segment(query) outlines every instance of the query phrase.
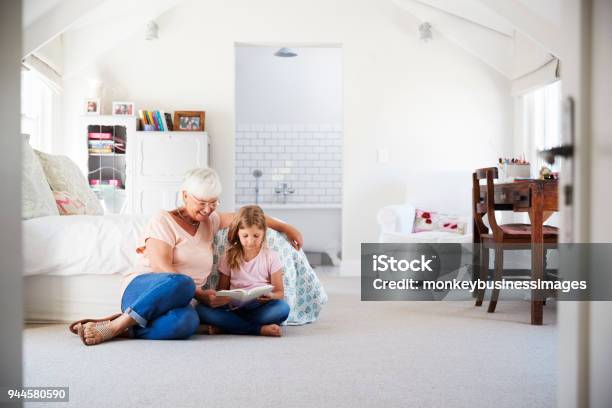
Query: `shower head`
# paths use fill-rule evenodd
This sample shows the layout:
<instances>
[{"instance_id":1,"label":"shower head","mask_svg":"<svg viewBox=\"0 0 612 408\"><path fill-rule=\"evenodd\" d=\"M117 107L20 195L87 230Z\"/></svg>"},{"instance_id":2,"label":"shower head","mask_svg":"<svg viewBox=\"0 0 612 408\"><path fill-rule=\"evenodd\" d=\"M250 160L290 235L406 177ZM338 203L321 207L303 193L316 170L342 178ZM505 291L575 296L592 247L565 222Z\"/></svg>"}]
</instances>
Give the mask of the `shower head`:
<instances>
[{"instance_id":1,"label":"shower head","mask_svg":"<svg viewBox=\"0 0 612 408\"><path fill-rule=\"evenodd\" d=\"M261 170L257 169L253 171L252 175L256 178L258 178L262 176L263 174Z\"/></svg>"},{"instance_id":2,"label":"shower head","mask_svg":"<svg viewBox=\"0 0 612 408\"><path fill-rule=\"evenodd\" d=\"M275 51L274 56L281 57L295 57L299 54L293 50L289 48L285 47L282 47L284 48L280 48L276 53Z\"/></svg>"}]
</instances>

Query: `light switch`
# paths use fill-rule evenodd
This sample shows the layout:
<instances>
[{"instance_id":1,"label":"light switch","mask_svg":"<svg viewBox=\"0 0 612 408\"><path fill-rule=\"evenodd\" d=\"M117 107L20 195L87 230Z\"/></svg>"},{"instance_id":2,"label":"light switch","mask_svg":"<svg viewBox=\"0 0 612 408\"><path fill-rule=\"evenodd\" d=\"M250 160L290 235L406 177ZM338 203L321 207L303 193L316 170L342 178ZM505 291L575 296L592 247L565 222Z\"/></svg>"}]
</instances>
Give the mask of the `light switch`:
<instances>
[{"instance_id":1,"label":"light switch","mask_svg":"<svg viewBox=\"0 0 612 408\"><path fill-rule=\"evenodd\" d=\"M384 148L381 148L377 149L377 159L378 163L383 164L385 164L389 162L389 153L388 149Z\"/></svg>"}]
</instances>

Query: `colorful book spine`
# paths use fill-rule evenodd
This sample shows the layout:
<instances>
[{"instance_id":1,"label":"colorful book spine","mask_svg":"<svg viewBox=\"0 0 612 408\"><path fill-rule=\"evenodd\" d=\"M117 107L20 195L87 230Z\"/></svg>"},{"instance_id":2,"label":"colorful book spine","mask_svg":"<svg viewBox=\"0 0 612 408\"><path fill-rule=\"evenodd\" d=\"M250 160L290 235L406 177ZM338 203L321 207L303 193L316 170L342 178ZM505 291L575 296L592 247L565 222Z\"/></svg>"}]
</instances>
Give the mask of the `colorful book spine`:
<instances>
[{"instance_id":1,"label":"colorful book spine","mask_svg":"<svg viewBox=\"0 0 612 408\"><path fill-rule=\"evenodd\" d=\"M157 114L156 116L155 111L152 111L151 114L153 117L153 123L155 123L155 130L160 131L161 129L159 122L157 120Z\"/></svg>"},{"instance_id":2,"label":"colorful book spine","mask_svg":"<svg viewBox=\"0 0 612 408\"><path fill-rule=\"evenodd\" d=\"M146 116L143 110L139 110L138 113L139 113L139 117L141 120L144 128L144 125L149 124L147 120Z\"/></svg>"},{"instance_id":3,"label":"colorful book spine","mask_svg":"<svg viewBox=\"0 0 612 408\"><path fill-rule=\"evenodd\" d=\"M162 131L165 131L165 126L164 128L162 117L159 111L156 111L154 112L157 118L160 129L158 130Z\"/></svg>"},{"instance_id":4,"label":"colorful book spine","mask_svg":"<svg viewBox=\"0 0 612 408\"><path fill-rule=\"evenodd\" d=\"M155 123L152 116L150 111L145 111L149 124L155 126Z\"/></svg>"}]
</instances>

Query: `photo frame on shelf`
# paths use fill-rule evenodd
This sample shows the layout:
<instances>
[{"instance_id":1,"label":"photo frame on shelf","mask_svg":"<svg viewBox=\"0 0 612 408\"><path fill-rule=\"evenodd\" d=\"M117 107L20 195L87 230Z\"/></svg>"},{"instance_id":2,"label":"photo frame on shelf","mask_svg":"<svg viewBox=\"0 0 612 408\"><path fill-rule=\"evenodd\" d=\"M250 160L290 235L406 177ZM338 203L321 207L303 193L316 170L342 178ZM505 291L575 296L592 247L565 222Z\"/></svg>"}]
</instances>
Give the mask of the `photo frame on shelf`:
<instances>
[{"instance_id":1,"label":"photo frame on shelf","mask_svg":"<svg viewBox=\"0 0 612 408\"><path fill-rule=\"evenodd\" d=\"M173 126L175 131L205 131L205 111L174 111L174 122Z\"/></svg>"},{"instance_id":2,"label":"photo frame on shelf","mask_svg":"<svg viewBox=\"0 0 612 408\"><path fill-rule=\"evenodd\" d=\"M112 115L117 116L135 116L135 106L134 102L116 101L112 103Z\"/></svg>"},{"instance_id":3,"label":"photo frame on shelf","mask_svg":"<svg viewBox=\"0 0 612 408\"><path fill-rule=\"evenodd\" d=\"M101 113L100 99L94 98L84 99L84 113L87 115L100 115Z\"/></svg>"}]
</instances>

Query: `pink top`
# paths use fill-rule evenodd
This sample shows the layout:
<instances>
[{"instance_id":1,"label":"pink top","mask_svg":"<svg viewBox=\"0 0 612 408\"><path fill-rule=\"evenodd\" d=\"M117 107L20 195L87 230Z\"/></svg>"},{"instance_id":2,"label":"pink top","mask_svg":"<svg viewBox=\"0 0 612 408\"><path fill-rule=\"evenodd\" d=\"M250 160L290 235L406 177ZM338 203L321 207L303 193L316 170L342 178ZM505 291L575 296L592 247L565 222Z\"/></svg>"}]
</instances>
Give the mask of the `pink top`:
<instances>
[{"instance_id":1,"label":"pink top","mask_svg":"<svg viewBox=\"0 0 612 408\"><path fill-rule=\"evenodd\" d=\"M271 275L283 268L277 252L263 246L258 255L249 261L243 262L237 270L230 270L229 266L227 263L226 256L223 257L218 268L219 272L230 277L230 289L250 289L254 287L262 286L271 283Z\"/></svg>"},{"instance_id":2,"label":"pink top","mask_svg":"<svg viewBox=\"0 0 612 408\"><path fill-rule=\"evenodd\" d=\"M124 276L123 291L132 279L141 274L153 272L146 250L146 241L150 238L154 238L169 244L173 249L173 257L172 264L176 271L191 277L198 287L204 284L212 270L213 262L213 250L212 245L215 233L219 230L220 218L218 213L214 212L209 216L208 220L200 223L193 237L177 223L168 211L160 211L149 220L142 242L145 248L137 256L134 271Z\"/></svg>"}]
</instances>

